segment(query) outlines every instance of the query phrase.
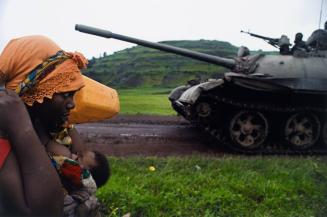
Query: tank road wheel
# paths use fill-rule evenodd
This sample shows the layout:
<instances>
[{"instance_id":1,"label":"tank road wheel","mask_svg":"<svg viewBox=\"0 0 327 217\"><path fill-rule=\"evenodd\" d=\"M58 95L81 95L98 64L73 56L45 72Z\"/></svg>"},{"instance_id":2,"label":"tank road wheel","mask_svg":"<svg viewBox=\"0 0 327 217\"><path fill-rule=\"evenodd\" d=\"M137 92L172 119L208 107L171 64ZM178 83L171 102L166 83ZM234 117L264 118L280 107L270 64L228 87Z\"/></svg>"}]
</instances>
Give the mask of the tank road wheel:
<instances>
[{"instance_id":1,"label":"tank road wheel","mask_svg":"<svg viewBox=\"0 0 327 217\"><path fill-rule=\"evenodd\" d=\"M197 104L196 109L197 114L199 117L206 118L210 116L212 112L212 109L209 103L205 102L201 102Z\"/></svg>"},{"instance_id":2,"label":"tank road wheel","mask_svg":"<svg viewBox=\"0 0 327 217\"><path fill-rule=\"evenodd\" d=\"M320 129L320 124L319 120L316 115L309 113L297 113L288 118L288 119L285 125L284 131L284 135L285 139L290 146L295 149L301 150L308 149L308 148L313 146L317 141L319 137Z\"/></svg>"},{"instance_id":3,"label":"tank road wheel","mask_svg":"<svg viewBox=\"0 0 327 217\"><path fill-rule=\"evenodd\" d=\"M260 147L262 143L266 140L268 133L268 123L265 117L262 113L258 112L250 111L241 111L236 114L231 120L229 130L230 137L232 141L236 146L245 150L252 150Z\"/></svg>"},{"instance_id":4,"label":"tank road wheel","mask_svg":"<svg viewBox=\"0 0 327 217\"><path fill-rule=\"evenodd\" d=\"M206 97L205 99L204 97L202 98L196 102L196 104L192 106L192 116L194 119L195 120L202 125L210 125L214 124L218 121L219 117L215 116L220 112L217 110L217 106L212 102L212 99Z\"/></svg>"}]
</instances>

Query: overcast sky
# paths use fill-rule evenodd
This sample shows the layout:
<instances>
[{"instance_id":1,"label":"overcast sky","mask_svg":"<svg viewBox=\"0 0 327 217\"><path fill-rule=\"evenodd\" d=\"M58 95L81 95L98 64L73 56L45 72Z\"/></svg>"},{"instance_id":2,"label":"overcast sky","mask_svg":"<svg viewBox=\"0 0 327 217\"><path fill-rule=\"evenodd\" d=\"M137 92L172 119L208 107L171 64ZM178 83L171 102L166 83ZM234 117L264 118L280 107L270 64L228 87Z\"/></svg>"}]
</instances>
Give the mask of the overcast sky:
<instances>
[{"instance_id":1,"label":"overcast sky","mask_svg":"<svg viewBox=\"0 0 327 217\"><path fill-rule=\"evenodd\" d=\"M319 23L321 0L217 0L94 0L90 1L82 0L0 0L0 52L10 39L24 35L39 34L48 36L58 43L66 51L79 51L83 53L89 58L93 56L97 57L104 52L111 53L134 45L126 42L122 42L112 39L106 39L74 31L74 24L84 24L106 29L113 32L151 41L178 40L195 40L202 39L227 41L237 46L246 45L252 50L260 49L269 50L275 50L270 45L266 45L264 41L240 33L240 30L249 30L255 33L276 38L286 33L293 42L296 32L303 32L305 40L318 27ZM327 18L327 0L324 1L321 27Z\"/></svg>"}]
</instances>

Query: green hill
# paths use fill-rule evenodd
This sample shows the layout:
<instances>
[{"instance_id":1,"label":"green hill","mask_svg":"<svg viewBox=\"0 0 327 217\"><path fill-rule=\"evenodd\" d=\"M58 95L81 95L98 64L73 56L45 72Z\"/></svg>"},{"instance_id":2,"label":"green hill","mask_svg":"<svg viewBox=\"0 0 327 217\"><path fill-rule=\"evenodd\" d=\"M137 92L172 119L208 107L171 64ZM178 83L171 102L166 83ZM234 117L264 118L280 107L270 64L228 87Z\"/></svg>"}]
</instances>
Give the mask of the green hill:
<instances>
[{"instance_id":1,"label":"green hill","mask_svg":"<svg viewBox=\"0 0 327 217\"><path fill-rule=\"evenodd\" d=\"M88 69L82 73L100 82L109 86L123 88L148 87L174 87L183 84L187 81L193 79L205 79L209 77L216 77L223 72L227 71L227 69L215 65L168 53L152 49L139 46L135 46L115 53L109 56L105 55L100 58L91 58ZM162 43L214 55L225 57L232 57L236 55L238 48L227 42L203 40L193 41L188 41L163 41Z\"/></svg>"}]
</instances>

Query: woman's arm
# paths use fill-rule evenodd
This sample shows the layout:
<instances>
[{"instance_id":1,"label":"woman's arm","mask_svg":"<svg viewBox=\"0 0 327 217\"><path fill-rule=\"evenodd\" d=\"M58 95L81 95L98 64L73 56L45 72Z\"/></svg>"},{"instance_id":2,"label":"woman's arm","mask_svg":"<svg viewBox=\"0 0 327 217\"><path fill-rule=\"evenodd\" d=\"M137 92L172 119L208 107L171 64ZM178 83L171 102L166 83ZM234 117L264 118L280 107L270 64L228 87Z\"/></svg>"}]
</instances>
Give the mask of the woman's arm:
<instances>
[{"instance_id":1,"label":"woman's arm","mask_svg":"<svg viewBox=\"0 0 327 217\"><path fill-rule=\"evenodd\" d=\"M35 132L27 111L20 98L12 91L7 90L5 91L0 91L0 130L5 131L12 147L12 152L6 161L3 167L0 171L0 182L1 186L0 195L0 203L5 204L5 210L13 210L20 215L56 216L60 216L62 212L63 202L63 195L60 180L50 161L44 148Z\"/></svg>"}]
</instances>

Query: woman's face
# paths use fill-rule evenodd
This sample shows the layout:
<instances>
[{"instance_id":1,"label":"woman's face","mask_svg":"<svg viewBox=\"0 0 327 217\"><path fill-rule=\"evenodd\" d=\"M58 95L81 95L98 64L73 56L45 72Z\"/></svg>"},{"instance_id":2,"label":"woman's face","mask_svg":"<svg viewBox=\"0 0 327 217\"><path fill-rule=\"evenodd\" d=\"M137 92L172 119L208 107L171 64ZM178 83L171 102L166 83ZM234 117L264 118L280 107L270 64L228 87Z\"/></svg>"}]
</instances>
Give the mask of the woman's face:
<instances>
[{"instance_id":1,"label":"woman's face","mask_svg":"<svg viewBox=\"0 0 327 217\"><path fill-rule=\"evenodd\" d=\"M68 120L69 115L71 108L72 110L75 106L74 102L73 97L76 91L72 91L74 92L58 93L57 93L53 95L52 99L45 98L43 103L42 104L38 103L36 103L32 106L33 116L38 118L47 129L51 132L57 132L62 129L63 124L65 124Z\"/></svg>"}]
</instances>

